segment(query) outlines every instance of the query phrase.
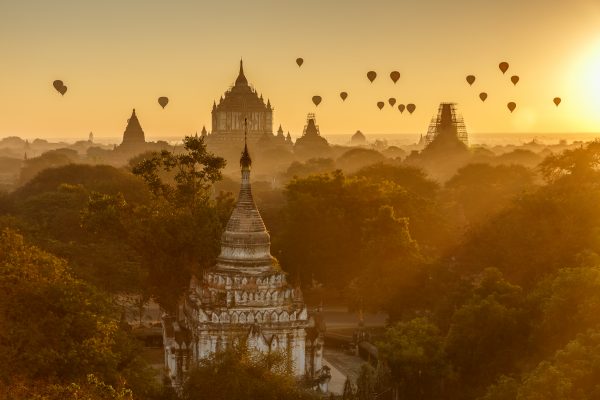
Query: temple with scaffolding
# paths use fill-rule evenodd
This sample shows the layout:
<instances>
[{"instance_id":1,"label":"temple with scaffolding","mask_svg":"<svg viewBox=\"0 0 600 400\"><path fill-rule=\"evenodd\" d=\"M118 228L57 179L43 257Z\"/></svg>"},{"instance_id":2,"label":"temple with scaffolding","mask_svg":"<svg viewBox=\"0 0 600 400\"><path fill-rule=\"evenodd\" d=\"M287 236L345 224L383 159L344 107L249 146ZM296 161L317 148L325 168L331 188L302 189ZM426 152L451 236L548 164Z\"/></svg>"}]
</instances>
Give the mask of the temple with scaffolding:
<instances>
[{"instance_id":1,"label":"temple with scaffolding","mask_svg":"<svg viewBox=\"0 0 600 400\"><path fill-rule=\"evenodd\" d=\"M320 135L319 127L316 123L316 118L314 114L310 113L307 116L307 121L303 131L303 135L297 139L294 148L294 153L301 158L325 157L329 155L331 150L327 141L324 137Z\"/></svg>"},{"instance_id":2,"label":"temple with scaffolding","mask_svg":"<svg viewBox=\"0 0 600 400\"><path fill-rule=\"evenodd\" d=\"M446 138L456 138L463 143L468 146L468 136L463 117L456 112L456 103L440 103L437 114L431 121L426 135L424 139L426 145L431 144L439 135L440 139Z\"/></svg>"}]
</instances>

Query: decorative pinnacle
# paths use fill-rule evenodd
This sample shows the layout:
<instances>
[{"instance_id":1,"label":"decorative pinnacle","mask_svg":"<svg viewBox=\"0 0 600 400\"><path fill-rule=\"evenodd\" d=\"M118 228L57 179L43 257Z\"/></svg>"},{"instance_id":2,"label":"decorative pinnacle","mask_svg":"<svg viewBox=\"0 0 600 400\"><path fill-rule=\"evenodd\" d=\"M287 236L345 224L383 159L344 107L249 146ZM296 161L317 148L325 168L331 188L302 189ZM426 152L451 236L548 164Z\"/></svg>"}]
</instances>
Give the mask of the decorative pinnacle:
<instances>
[{"instance_id":1,"label":"decorative pinnacle","mask_svg":"<svg viewBox=\"0 0 600 400\"><path fill-rule=\"evenodd\" d=\"M241 156L240 162L240 166L242 170L250 168L252 161L249 154L247 146L247 118L245 118L244 121L244 149Z\"/></svg>"}]
</instances>

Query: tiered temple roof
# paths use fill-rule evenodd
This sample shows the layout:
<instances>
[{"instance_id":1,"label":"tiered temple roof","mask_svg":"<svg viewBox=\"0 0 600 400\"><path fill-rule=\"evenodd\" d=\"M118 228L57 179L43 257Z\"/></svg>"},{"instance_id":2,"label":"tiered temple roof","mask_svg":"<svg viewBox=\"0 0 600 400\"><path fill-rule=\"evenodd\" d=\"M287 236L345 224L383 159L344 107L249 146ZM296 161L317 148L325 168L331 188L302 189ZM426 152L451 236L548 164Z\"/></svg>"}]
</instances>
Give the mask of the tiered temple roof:
<instances>
[{"instance_id":1,"label":"tiered temple roof","mask_svg":"<svg viewBox=\"0 0 600 400\"><path fill-rule=\"evenodd\" d=\"M243 61L240 60L240 67L238 76L233 87L229 90L228 90L215 107L217 111L225 110L229 111L233 110L256 111L264 111L271 108L269 100L266 105L264 101L249 84L243 69Z\"/></svg>"},{"instance_id":2,"label":"tiered temple roof","mask_svg":"<svg viewBox=\"0 0 600 400\"><path fill-rule=\"evenodd\" d=\"M248 140L254 143L264 134L272 134L272 116L273 110L269 101L265 104L262 95L260 95L250 86L244 73L243 62L240 61L239 73L234 85L220 98L219 102L213 104L212 115L212 133L208 144L230 144L237 147L243 138L244 130L244 121L247 120L248 128Z\"/></svg>"}]
</instances>

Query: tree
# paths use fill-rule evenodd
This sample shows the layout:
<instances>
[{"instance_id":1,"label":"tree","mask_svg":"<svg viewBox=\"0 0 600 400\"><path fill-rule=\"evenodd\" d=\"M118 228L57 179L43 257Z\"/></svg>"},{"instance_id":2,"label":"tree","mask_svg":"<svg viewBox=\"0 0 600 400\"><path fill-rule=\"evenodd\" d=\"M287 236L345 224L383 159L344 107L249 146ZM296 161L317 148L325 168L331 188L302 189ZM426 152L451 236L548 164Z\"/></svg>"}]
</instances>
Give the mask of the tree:
<instances>
[{"instance_id":1,"label":"tree","mask_svg":"<svg viewBox=\"0 0 600 400\"><path fill-rule=\"evenodd\" d=\"M51 150L44 153L40 156L26 160L20 174L19 182L21 186L33 178L40 172L45 169L58 167L70 164L79 161L79 157L76 151L71 149L59 149L55 150Z\"/></svg>"},{"instance_id":2,"label":"tree","mask_svg":"<svg viewBox=\"0 0 600 400\"><path fill-rule=\"evenodd\" d=\"M133 291L138 290L141 279L138 257L126 241L115 230L102 234L97 230L87 230L85 220L87 216L86 210L91 197L98 196L110 196L132 205L147 204L150 200L150 194L142 180L128 172L108 166L96 166L75 164L43 170L26 184L7 196L5 210L6 215L0 225L13 227L24 233L26 237L38 246L67 260L72 268L73 275L110 292Z\"/></svg>"},{"instance_id":3,"label":"tree","mask_svg":"<svg viewBox=\"0 0 600 400\"><path fill-rule=\"evenodd\" d=\"M591 330L581 334L562 349L558 351L551 359L541 362L532 372L525 376L518 391L517 400L557 400L561 399L580 400L591 400L599 398L600 394L600 333L596 330Z\"/></svg>"},{"instance_id":4,"label":"tree","mask_svg":"<svg viewBox=\"0 0 600 400\"><path fill-rule=\"evenodd\" d=\"M376 392L376 373L374 368L366 363L361 365L360 372L356 384L356 400L375 400Z\"/></svg>"},{"instance_id":5,"label":"tree","mask_svg":"<svg viewBox=\"0 0 600 400\"><path fill-rule=\"evenodd\" d=\"M360 148L355 148L347 151L336 160L336 164L338 167L346 172L352 172L369 165L375 164L381 162L385 158L382 154L375 150Z\"/></svg>"},{"instance_id":6,"label":"tree","mask_svg":"<svg viewBox=\"0 0 600 400\"><path fill-rule=\"evenodd\" d=\"M89 374L93 374L111 386L125 379L130 387L139 388L142 392L150 386L145 380L151 379L139 357L139 348L119 326L118 321L112 317L114 311L104 295L89 285L72 277L65 262L39 249L26 244L21 236L6 229L0 235L0 381L18 383L20 378L26 381L42 380L49 383L66 384L82 380Z\"/></svg>"},{"instance_id":7,"label":"tree","mask_svg":"<svg viewBox=\"0 0 600 400\"><path fill-rule=\"evenodd\" d=\"M430 399L443 398L447 395L444 391L445 387L452 378L452 371L445 354L444 345L444 337L436 326L426 318L419 317L407 322L399 322L387 329L382 339L377 344L382 361L389 365L396 391L400 394L401 398L422 399Z\"/></svg>"},{"instance_id":8,"label":"tree","mask_svg":"<svg viewBox=\"0 0 600 400\"><path fill-rule=\"evenodd\" d=\"M284 175L288 180L295 178L305 178L311 175L329 173L336 170L336 168L334 160L329 158L313 158L303 162L295 161L291 163Z\"/></svg>"},{"instance_id":9,"label":"tree","mask_svg":"<svg viewBox=\"0 0 600 400\"><path fill-rule=\"evenodd\" d=\"M88 400L133 400L134 396L131 390L121 386L115 388L102 382L91 373L84 382L78 383L62 384L43 382L20 382L4 387L0 382L0 394L4 394L3 398L7 398L13 400L79 400L83 399Z\"/></svg>"},{"instance_id":10,"label":"tree","mask_svg":"<svg viewBox=\"0 0 600 400\"><path fill-rule=\"evenodd\" d=\"M460 169L446 184L445 187L449 196L455 204L455 210L464 216L468 224L477 224L483 222L509 205L515 197L534 187L534 174L525 167L514 165L507 166L503 165L493 166L486 164L470 164Z\"/></svg>"},{"instance_id":11,"label":"tree","mask_svg":"<svg viewBox=\"0 0 600 400\"><path fill-rule=\"evenodd\" d=\"M506 281L498 270L486 269L478 280L471 293L471 297L460 307L454 313L446 339L445 348L448 357L459 376L464 392L477 394L493 382L499 375L510 373L528 348L529 331L528 314L521 288Z\"/></svg>"},{"instance_id":12,"label":"tree","mask_svg":"<svg viewBox=\"0 0 600 400\"><path fill-rule=\"evenodd\" d=\"M209 194L209 190L213 183L221 179L221 171L225 166L225 160L208 152L203 139L189 136L184 138L183 144L186 152L179 154L175 154L164 150L140 161L132 170L134 174L140 176L146 183L153 194L157 197L162 198L175 205L187 207L195 207L198 202L201 204ZM161 171L174 171L173 182L167 182L161 178Z\"/></svg>"},{"instance_id":13,"label":"tree","mask_svg":"<svg viewBox=\"0 0 600 400\"><path fill-rule=\"evenodd\" d=\"M364 177L377 182L389 181L395 183L407 190L424 198L433 199L436 197L439 191L439 184L429 178L423 170L416 167L404 165L396 165L382 162L364 167L357 171L353 176Z\"/></svg>"},{"instance_id":14,"label":"tree","mask_svg":"<svg viewBox=\"0 0 600 400\"><path fill-rule=\"evenodd\" d=\"M281 264L292 274L300 274L304 282L310 282L312 278L327 285L331 288L344 288L364 270L362 253L369 239L369 233L363 233L369 221L377 216L381 207L386 206L393 208L395 221L391 224L402 230L407 226L411 237L426 246L433 246L442 224L429 202L391 181L356 177L346 177L339 170L332 174L310 176L303 179L293 179L285 189L286 203L283 213L285 220L285 227L279 239L274 242L276 249L281 252ZM378 228L374 226L369 232L376 232ZM376 260L381 253L377 253L372 260ZM435 223L436 229L431 229Z\"/></svg>"},{"instance_id":15,"label":"tree","mask_svg":"<svg viewBox=\"0 0 600 400\"><path fill-rule=\"evenodd\" d=\"M547 278L540 281L530 295L530 302L535 305L536 313L536 318L533 323L532 341L536 346L543 357L553 353L575 339L579 333L592 329L600 325L600 314L597 309L600 302L600 268L597 263L592 266L583 266L575 268L563 268Z\"/></svg>"},{"instance_id":16,"label":"tree","mask_svg":"<svg viewBox=\"0 0 600 400\"><path fill-rule=\"evenodd\" d=\"M167 312L174 312L181 296L188 286L191 276L212 265L219 251L219 241L222 227L229 215L232 204L228 196L211 197L211 187L221 176L221 170L225 164L225 160L208 152L202 139L187 136L184 140L185 153L175 154L165 151L148 156L133 168L133 173L141 177L147 185L153 196L149 206L131 207L121 207L120 212L113 215L115 201L104 199L92 199L88 209L94 213L104 215L105 226L117 226L121 222L126 225L127 239L140 257L142 268L145 272L144 288ZM165 173L171 173L172 180L165 179ZM118 221L108 222L112 214Z\"/></svg>"},{"instance_id":17,"label":"tree","mask_svg":"<svg viewBox=\"0 0 600 400\"><path fill-rule=\"evenodd\" d=\"M600 201L600 191L597 179L570 185L568 179L551 183L521 197L510 206L467 234L464 242L450 254L455 260L456 268L465 274L476 273L487 267L494 267L500 270L507 279L525 287L532 286L537 280L562 268L578 266L580 257L591 252L600 255L600 243L597 239L597 227L600 223L600 211L597 206Z\"/></svg>"},{"instance_id":18,"label":"tree","mask_svg":"<svg viewBox=\"0 0 600 400\"><path fill-rule=\"evenodd\" d=\"M381 206L375 216L366 220L361 233L361 248L359 254L362 268L357 277L352 283L351 287L355 297L355 306L364 306L374 310L384 309L393 321L397 320L405 314L422 304L421 295L426 272L421 268L422 258L416 242L411 238L408 227L408 219L396 217L394 209L390 206Z\"/></svg>"},{"instance_id":19,"label":"tree","mask_svg":"<svg viewBox=\"0 0 600 400\"><path fill-rule=\"evenodd\" d=\"M317 399L316 394L305 391L298 387L293 376L285 372L287 363L286 358L278 354L263 355L249 351L244 346L240 346L215 353L209 357L200 361L199 365L190 371L183 388L182 399L187 400L207 399L216 400L302 400Z\"/></svg>"},{"instance_id":20,"label":"tree","mask_svg":"<svg viewBox=\"0 0 600 400\"><path fill-rule=\"evenodd\" d=\"M562 153L549 155L539 166L540 171L545 179L550 182L558 181L563 179L569 182L579 181L580 182L592 179L597 179L600 171L600 141L593 141L585 147L571 150L566 150Z\"/></svg>"}]
</instances>

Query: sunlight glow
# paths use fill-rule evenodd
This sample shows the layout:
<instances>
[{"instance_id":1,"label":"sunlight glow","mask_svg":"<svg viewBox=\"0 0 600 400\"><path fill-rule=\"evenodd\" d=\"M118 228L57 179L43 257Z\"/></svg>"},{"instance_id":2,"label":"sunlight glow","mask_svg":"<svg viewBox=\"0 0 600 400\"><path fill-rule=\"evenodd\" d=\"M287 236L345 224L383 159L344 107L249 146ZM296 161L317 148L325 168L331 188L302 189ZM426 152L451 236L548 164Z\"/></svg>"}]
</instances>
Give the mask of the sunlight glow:
<instances>
[{"instance_id":1,"label":"sunlight glow","mask_svg":"<svg viewBox=\"0 0 600 400\"><path fill-rule=\"evenodd\" d=\"M582 97L586 102L587 107L596 113L600 114L600 37L585 53L579 69L577 79L579 82L579 90L582 94Z\"/></svg>"}]
</instances>

